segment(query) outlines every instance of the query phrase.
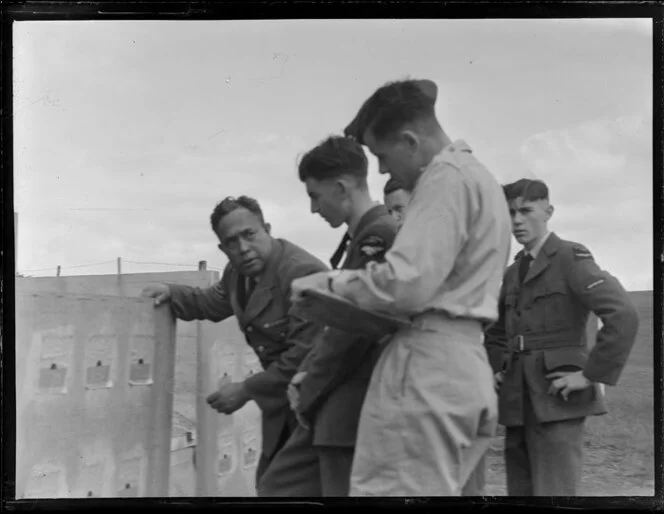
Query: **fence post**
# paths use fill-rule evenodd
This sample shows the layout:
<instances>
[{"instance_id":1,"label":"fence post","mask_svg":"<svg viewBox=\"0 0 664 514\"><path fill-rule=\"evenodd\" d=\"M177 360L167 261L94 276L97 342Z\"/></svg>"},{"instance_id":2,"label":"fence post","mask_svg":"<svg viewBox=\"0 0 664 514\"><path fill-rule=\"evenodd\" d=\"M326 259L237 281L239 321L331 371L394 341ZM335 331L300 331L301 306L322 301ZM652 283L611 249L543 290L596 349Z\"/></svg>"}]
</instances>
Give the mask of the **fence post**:
<instances>
[{"instance_id":1,"label":"fence post","mask_svg":"<svg viewBox=\"0 0 664 514\"><path fill-rule=\"evenodd\" d=\"M15 268L18 268L17 255L18 232L18 213L14 211L14 243L15 249L14 253L15 255L15 262L14 264Z\"/></svg>"},{"instance_id":2,"label":"fence post","mask_svg":"<svg viewBox=\"0 0 664 514\"><path fill-rule=\"evenodd\" d=\"M61 273L61 267L59 264L57 267L56 276L59 277Z\"/></svg>"},{"instance_id":3,"label":"fence post","mask_svg":"<svg viewBox=\"0 0 664 514\"><path fill-rule=\"evenodd\" d=\"M204 260L198 262L198 270L201 271L206 271L207 269L207 262Z\"/></svg>"},{"instance_id":4,"label":"fence post","mask_svg":"<svg viewBox=\"0 0 664 514\"><path fill-rule=\"evenodd\" d=\"M121 275L121 257L118 257L117 260L117 274L120 275Z\"/></svg>"},{"instance_id":5,"label":"fence post","mask_svg":"<svg viewBox=\"0 0 664 514\"><path fill-rule=\"evenodd\" d=\"M196 497L218 496L218 470L219 450L218 445L219 419L222 417L207 405L206 398L211 392L219 389L219 362L218 345L219 327L215 324L208 321L196 321L196 350L197 358L196 389L197 394L196 407L196 445L194 449L196 457ZM210 277L210 285L214 284L217 280Z\"/></svg>"}]
</instances>

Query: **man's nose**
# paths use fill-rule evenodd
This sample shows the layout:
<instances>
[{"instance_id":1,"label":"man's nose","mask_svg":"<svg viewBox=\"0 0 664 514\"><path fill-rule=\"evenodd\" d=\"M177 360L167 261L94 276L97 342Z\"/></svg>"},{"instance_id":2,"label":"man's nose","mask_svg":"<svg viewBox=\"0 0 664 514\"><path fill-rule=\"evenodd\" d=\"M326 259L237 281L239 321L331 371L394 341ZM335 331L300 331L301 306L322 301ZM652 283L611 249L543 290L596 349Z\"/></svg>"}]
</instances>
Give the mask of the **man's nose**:
<instances>
[{"instance_id":1,"label":"man's nose","mask_svg":"<svg viewBox=\"0 0 664 514\"><path fill-rule=\"evenodd\" d=\"M239 249L241 254L247 253L249 249L249 245L248 242L241 238L240 237L239 244Z\"/></svg>"}]
</instances>

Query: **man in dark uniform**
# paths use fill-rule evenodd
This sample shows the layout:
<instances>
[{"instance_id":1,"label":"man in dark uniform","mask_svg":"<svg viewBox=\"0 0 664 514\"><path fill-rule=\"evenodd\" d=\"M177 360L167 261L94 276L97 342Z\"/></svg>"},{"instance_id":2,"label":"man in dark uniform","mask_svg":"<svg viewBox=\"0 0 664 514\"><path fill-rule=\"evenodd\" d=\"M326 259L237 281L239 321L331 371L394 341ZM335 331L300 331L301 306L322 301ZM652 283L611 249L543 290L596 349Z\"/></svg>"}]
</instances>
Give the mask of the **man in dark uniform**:
<instances>
[{"instance_id":1,"label":"man in dark uniform","mask_svg":"<svg viewBox=\"0 0 664 514\"><path fill-rule=\"evenodd\" d=\"M291 387L294 408L301 422L275 460L259 485L259 495L290 497L315 496L348 496L350 476L360 412L373 368L381 349L377 342L328 327L305 360ZM334 228L346 224L347 232L331 260L332 267L336 269L345 253L342 269L364 268L369 261L381 261L395 236L398 227L383 205L377 205L371 199L367 183L368 162L361 145L351 139L332 136L305 154L299 165L299 178L305 185L311 201L311 211L321 216Z\"/></svg>"},{"instance_id":2,"label":"man in dark uniform","mask_svg":"<svg viewBox=\"0 0 664 514\"><path fill-rule=\"evenodd\" d=\"M216 206L211 216L211 225L220 242L218 247L229 259L220 281L212 287L204 289L180 285L163 284L146 288L142 294L154 298L157 305L169 300L174 316L185 321L200 320L220 321L236 315L241 330L258 357L264 370L249 377L242 382L224 384L207 399L211 407L224 414L232 414L251 400L255 400L262 412L262 452L256 472L257 483L270 461L287 439L296 423L287 398L287 387L301 362L311 348L315 334L321 329L299 317L290 300L290 285L293 279L328 269L321 261L301 248L285 240L273 238L257 200L244 196L237 198L226 198Z\"/></svg>"},{"instance_id":3,"label":"man in dark uniform","mask_svg":"<svg viewBox=\"0 0 664 514\"><path fill-rule=\"evenodd\" d=\"M512 230L517 241L524 246L504 275L499 304L499 320L488 332L485 342L499 391L499 422L506 426L505 453L508 496L576 496L582 473L583 428L586 416L606 414L602 384L616 385L636 338L638 326L637 313L626 292L616 278L599 268L589 250L580 244L563 240L547 230L547 223L553 212L546 185L538 180L523 179L504 187L512 219ZM603 326L598 332L595 345L590 350L586 335L586 324L591 310L601 319Z\"/></svg>"}]
</instances>

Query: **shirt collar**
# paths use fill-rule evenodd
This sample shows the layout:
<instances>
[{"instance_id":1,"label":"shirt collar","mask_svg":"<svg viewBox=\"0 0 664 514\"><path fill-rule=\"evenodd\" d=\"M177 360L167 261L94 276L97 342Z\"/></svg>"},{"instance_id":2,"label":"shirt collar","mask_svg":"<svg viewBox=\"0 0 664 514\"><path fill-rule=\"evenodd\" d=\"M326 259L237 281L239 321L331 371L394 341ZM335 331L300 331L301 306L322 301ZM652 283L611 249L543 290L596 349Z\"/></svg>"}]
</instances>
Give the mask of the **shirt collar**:
<instances>
[{"instance_id":1,"label":"shirt collar","mask_svg":"<svg viewBox=\"0 0 664 514\"><path fill-rule=\"evenodd\" d=\"M467 143L462 138L447 145L437 154L433 158L430 163L420 169L420 173L417 180L428 170L443 162L454 163L455 161L455 152L465 152L472 153L472 150Z\"/></svg>"},{"instance_id":2,"label":"shirt collar","mask_svg":"<svg viewBox=\"0 0 664 514\"><path fill-rule=\"evenodd\" d=\"M551 233L552 232L547 232L537 243L534 248L530 251L525 250L525 255L529 254L534 258L532 259L536 259L539 253L543 247L549 237Z\"/></svg>"}]
</instances>

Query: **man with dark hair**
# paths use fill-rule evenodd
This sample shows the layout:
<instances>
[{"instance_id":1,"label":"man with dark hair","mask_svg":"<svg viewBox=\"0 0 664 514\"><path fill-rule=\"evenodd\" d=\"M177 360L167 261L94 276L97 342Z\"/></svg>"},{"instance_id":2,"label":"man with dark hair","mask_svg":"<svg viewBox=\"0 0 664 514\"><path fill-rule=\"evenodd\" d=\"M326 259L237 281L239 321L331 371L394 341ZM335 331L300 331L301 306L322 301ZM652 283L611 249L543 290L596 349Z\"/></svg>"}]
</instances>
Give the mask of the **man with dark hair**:
<instances>
[{"instance_id":1,"label":"man with dark hair","mask_svg":"<svg viewBox=\"0 0 664 514\"><path fill-rule=\"evenodd\" d=\"M163 284L146 288L143 295L155 298L155 305L169 302L175 316L185 321L198 320L220 321L235 315L248 343L255 351L264 370L249 377L242 382L224 384L206 399L211 407L224 414L232 414L251 400L255 400L262 412L262 451L256 474L256 484L271 460L287 439L296 423L288 404L287 387L301 362L312 346L314 336L319 328L299 317L296 308L291 306L290 284L296 278L327 269L321 261L301 248L285 240L273 238L257 201L246 196L226 198L215 207L210 219L212 228L219 240L219 248L229 260L218 283L207 289L171 284Z\"/></svg>"},{"instance_id":2,"label":"man with dark hair","mask_svg":"<svg viewBox=\"0 0 664 514\"><path fill-rule=\"evenodd\" d=\"M328 328L305 359L291 385L292 405L302 423L279 453L259 485L259 495L289 497L348 496L353 455L361 407L375 363L382 348L374 341L338 330ZM299 178L304 183L311 202L311 212L321 216L334 228L346 224L347 232L331 260L332 267L336 269L345 253L342 269L363 268L369 262L382 261L396 234L397 226L383 205L377 205L372 201L366 180L368 163L361 145L351 139L332 136L305 154L299 165Z\"/></svg>"},{"instance_id":3,"label":"man with dark hair","mask_svg":"<svg viewBox=\"0 0 664 514\"><path fill-rule=\"evenodd\" d=\"M403 224L406 209L411 199L411 192L405 188L398 180L391 178L385 184L383 192L385 205L389 212L400 226Z\"/></svg>"},{"instance_id":4,"label":"man with dark hair","mask_svg":"<svg viewBox=\"0 0 664 514\"><path fill-rule=\"evenodd\" d=\"M506 272L500 293L498 322L487 332L486 344L499 392L499 422L506 426L505 457L508 496L575 496L581 479L584 420L587 416L606 414L602 384L616 385L636 338L638 326L637 312L628 295L617 279L599 268L589 250L581 244L563 240L548 230L547 224L553 213L547 187L542 181L523 179L504 187L516 240L524 247ZM586 326L591 310L601 319L602 325L591 350L586 335Z\"/></svg>"},{"instance_id":5,"label":"man with dark hair","mask_svg":"<svg viewBox=\"0 0 664 514\"><path fill-rule=\"evenodd\" d=\"M351 479L351 495L414 496L460 495L463 485L489 446L497 423L497 399L487 355L482 343L483 329L496 320L500 281L507 262L509 243L509 214L501 187L463 141L452 142L442 129L433 112L438 89L432 81L409 80L387 84L370 97L346 131L378 157L379 168L413 191L405 220L383 263L370 262L364 269L319 273L293 281L292 288L297 300L304 289L328 289L369 310L378 310L410 318L411 326L400 330L387 342L374 370L361 413Z\"/></svg>"}]
</instances>

